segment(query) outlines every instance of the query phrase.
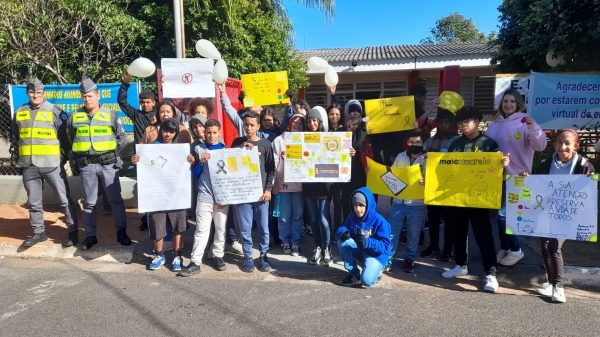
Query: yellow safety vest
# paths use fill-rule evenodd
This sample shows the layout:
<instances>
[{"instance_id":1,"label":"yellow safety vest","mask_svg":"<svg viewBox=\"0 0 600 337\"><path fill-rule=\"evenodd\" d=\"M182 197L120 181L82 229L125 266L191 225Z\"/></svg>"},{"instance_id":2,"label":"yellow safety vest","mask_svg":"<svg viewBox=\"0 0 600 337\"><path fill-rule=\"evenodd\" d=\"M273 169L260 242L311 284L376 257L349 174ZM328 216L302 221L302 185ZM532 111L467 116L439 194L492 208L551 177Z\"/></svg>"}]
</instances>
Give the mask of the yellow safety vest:
<instances>
[{"instance_id":1,"label":"yellow safety vest","mask_svg":"<svg viewBox=\"0 0 600 337\"><path fill-rule=\"evenodd\" d=\"M17 109L15 113L15 122L19 131L19 139L18 143L19 151L19 158L17 166L22 167L28 167L33 165L39 167L58 167L60 164L60 145L54 123L56 118L60 118L59 116L55 116L53 111L54 105L45 101L38 108L33 109L27 104Z\"/></svg>"},{"instance_id":2,"label":"yellow safety vest","mask_svg":"<svg viewBox=\"0 0 600 337\"><path fill-rule=\"evenodd\" d=\"M102 109L95 113L91 121L86 112L78 112L73 114L72 119L72 126L75 130L75 135L72 147L73 152L82 155L100 155L113 150L117 149L117 141L112 129L112 119L111 121L112 112Z\"/></svg>"}]
</instances>

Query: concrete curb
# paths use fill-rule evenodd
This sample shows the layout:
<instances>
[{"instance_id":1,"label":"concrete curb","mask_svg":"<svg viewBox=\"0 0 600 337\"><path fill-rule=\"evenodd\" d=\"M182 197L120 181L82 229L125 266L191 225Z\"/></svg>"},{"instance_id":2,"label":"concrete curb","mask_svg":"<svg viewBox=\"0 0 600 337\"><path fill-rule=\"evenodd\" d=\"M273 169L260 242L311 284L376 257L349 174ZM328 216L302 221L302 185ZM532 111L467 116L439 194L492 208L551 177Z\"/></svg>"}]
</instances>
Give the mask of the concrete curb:
<instances>
[{"instance_id":1,"label":"concrete curb","mask_svg":"<svg viewBox=\"0 0 600 337\"><path fill-rule=\"evenodd\" d=\"M39 258L62 259L77 259L89 261L92 260L97 261L108 262L129 263L137 261L136 252L136 245L128 246L96 246L89 250L84 250L73 247L64 248L60 244L46 245L36 245L27 249L16 243L0 243L0 255L25 258Z\"/></svg>"},{"instance_id":2,"label":"concrete curb","mask_svg":"<svg viewBox=\"0 0 600 337\"><path fill-rule=\"evenodd\" d=\"M580 285L591 286L595 287L600 288L600 268L590 267L568 266L564 266L564 278L563 283L570 285Z\"/></svg>"}]
</instances>

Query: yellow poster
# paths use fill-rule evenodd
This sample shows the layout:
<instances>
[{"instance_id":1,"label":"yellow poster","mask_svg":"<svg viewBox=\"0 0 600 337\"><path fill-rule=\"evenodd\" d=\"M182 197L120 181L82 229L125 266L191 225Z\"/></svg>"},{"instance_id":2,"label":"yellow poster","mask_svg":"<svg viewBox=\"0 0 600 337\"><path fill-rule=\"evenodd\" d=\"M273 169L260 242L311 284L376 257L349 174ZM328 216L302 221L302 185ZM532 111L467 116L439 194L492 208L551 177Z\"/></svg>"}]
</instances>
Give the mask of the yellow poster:
<instances>
[{"instance_id":1,"label":"yellow poster","mask_svg":"<svg viewBox=\"0 0 600 337\"><path fill-rule=\"evenodd\" d=\"M501 163L502 153L496 152L470 152L466 153L429 153L426 163L425 194L425 203L431 205L500 209L501 203L503 169ZM520 196L516 195L508 197L517 200Z\"/></svg>"},{"instance_id":2,"label":"yellow poster","mask_svg":"<svg viewBox=\"0 0 600 337\"><path fill-rule=\"evenodd\" d=\"M288 78L287 71L281 71L277 72L247 74L241 75L242 87L245 95L243 102L244 107L271 105L286 103L290 102L285 93L288 88Z\"/></svg>"},{"instance_id":3,"label":"yellow poster","mask_svg":"<svg viewBox=\"0 0 600 337\"><path fill-rule=\"evenodd\" d=\"M369 119L367 126L367 134L376 134L414 129L414 123L416 122L414 102L414 96L403 96L405 97L383 98L379 99L365 100L365 107L366 115Z\"/></svg>"},{"instance_id":4,"label":"yellow poster","mask_svg":"<svg viewBox=\"0 0 600 337\"><path fill-rule=\"evenodd\" d=\"M377 194L409 200L414 199L424 199L424 187L418 184L418 180L422 178L419 164L413 165L405 168L389 167L385 166L367 158L367 165L369 168L367 175L367 187L375 194Z\"/></svg>"}]
</instances>

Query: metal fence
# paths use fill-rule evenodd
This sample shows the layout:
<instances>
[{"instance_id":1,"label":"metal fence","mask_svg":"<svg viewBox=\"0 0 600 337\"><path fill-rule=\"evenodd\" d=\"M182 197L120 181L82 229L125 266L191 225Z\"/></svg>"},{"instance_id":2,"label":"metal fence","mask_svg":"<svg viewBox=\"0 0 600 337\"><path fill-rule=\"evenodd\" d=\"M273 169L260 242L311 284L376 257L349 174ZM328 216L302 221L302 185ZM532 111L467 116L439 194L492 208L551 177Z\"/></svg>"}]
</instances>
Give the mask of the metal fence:
<instances>
[{"instance_id":1,"label":"metal fence","mask_svg":"<svg viewBox=\"0 0 600 337\"><path fill-rule=\"evenodd\" d=\"M18 169L15 165L18 158L18 154L16 151L16 142L13 141L11 135L11 111L9 95L9 91L7 86L2 85L0 88L0 175L19 175Z\"/></svg>"}]
</instances>

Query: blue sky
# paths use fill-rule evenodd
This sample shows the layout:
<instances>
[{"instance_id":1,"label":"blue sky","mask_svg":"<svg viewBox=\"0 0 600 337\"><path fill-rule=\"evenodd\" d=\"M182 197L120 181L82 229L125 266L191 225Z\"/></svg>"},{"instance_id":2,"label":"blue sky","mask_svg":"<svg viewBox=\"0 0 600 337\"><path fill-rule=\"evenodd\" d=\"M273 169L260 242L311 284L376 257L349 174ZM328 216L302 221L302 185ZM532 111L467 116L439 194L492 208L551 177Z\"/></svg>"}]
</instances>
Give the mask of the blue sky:
<instances>
[{"instance_id":1,"label":"blue sky","mask_svg":"<svg viewBox=\"0 0 600 337\"><path fill-rule=\"evenodd\" d=\"M439 0L335 0L335 16L331 21L327 21L323 13L309 8L295 0L285 0L286 10L295 30L296 42L296 49L310 49L345 47L357 47L408 44L419 44L420 40L430 35L430 28L435 26L435 21L454 12L458 12L466 17L471 18L479 29L486 33L497 30L499 12L497 8L503 0L457 0L453 1Z\"/></svg>"}]
</instances>

